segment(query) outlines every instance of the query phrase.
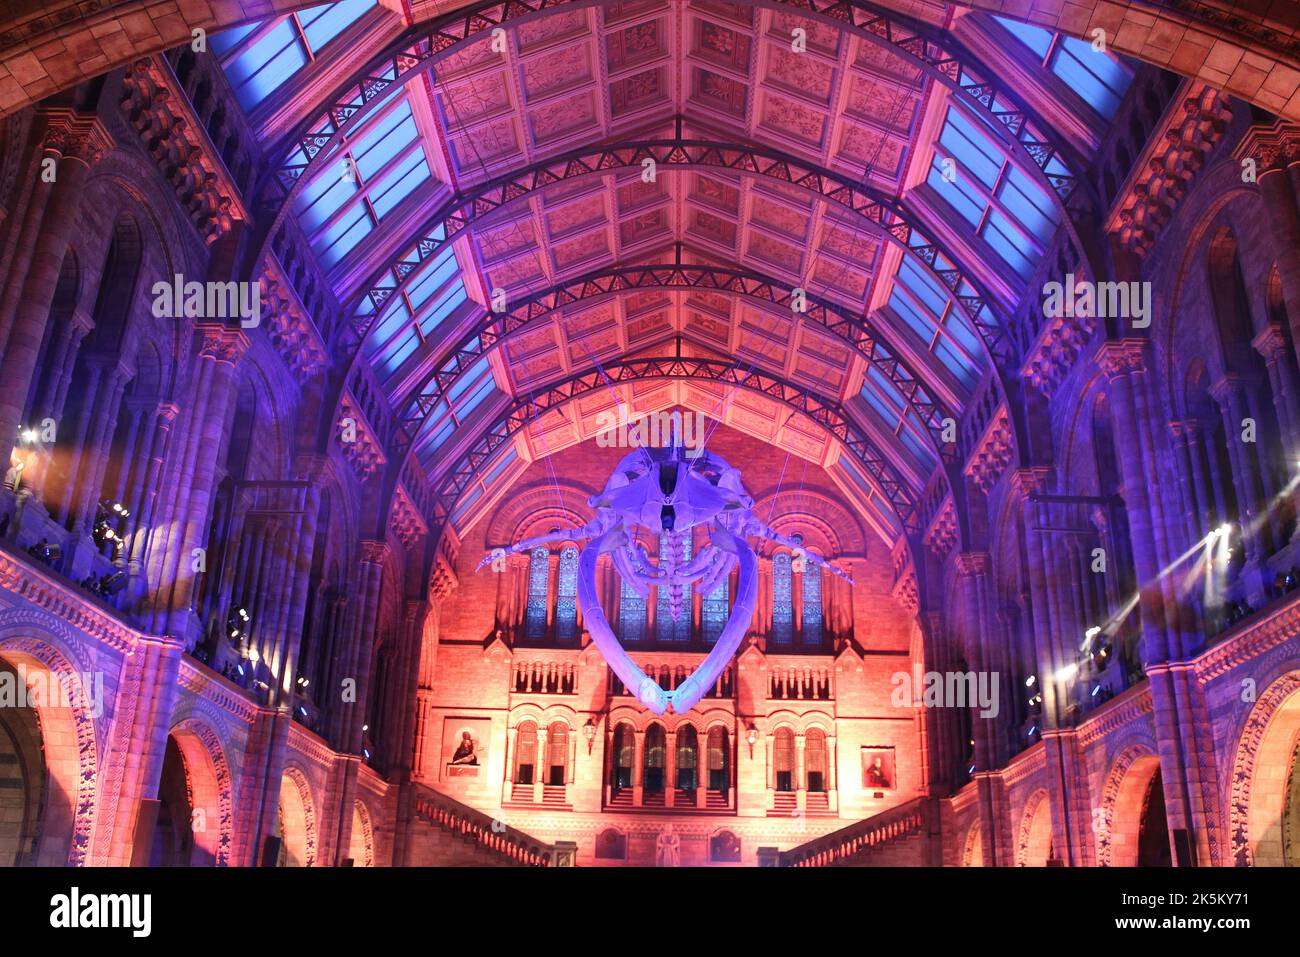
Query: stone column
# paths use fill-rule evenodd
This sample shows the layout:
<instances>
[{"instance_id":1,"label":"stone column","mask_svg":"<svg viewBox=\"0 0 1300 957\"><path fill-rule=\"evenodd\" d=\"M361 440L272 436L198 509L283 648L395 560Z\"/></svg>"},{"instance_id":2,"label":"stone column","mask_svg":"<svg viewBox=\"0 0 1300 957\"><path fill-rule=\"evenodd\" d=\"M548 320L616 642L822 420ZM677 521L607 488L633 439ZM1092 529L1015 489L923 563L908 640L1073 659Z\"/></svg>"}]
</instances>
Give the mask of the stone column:
<instances>
[{"instance_id":1,"label":"stone column","mask_svg":"<svg viewBox=\"0 0 1300 957\"><path fill-rule=\"evenodd\" d=\"M1257 570L1263 565L1264 554L1258 528L1248 535L1245 530L1253 527L1260 508L1266 504L1258 458L1247 449L1241 439L1243 420L1248 417L1244 384L1238 377L1229 374L1213 385L1211 394L1219 405L1223 418L1239 512L1238 527L1234 531L1243 537L1249 567Z\"/></svg>"},{"instance_id":2,"label":"stone column","mask_svg":"<svg viewBox=\"0 0 1300 957\"><path fill-rule=\"evenodd\" d=\"M172 529L159 557L158 596L153 629L185 637L189 649L203 632L191 605L197 581L192 555L195 549L212 545L206 541L217 463L229 406L236 396L236 368L250 342L240 329L213 324L198 324L202 342L196 363L190 414L177 452L173 506L168 517Z\"/></svg>"},{"instance_id":3,"label":"stone column","mask_svg":"<svg viewBox=\"0 0 1300 957\"><path fill-rule=\"evenodd\" d=\"M536 732L536 748L534 768L533 791L533 802L539 806L544 802L544 792L548 761L547 743L548 739L548 728L539 722Z\"/></svg>"},{"instance_id":4,"label":"stone column","mask_svg":"<svg viewBox=\"0 0 1300 957\"><path fill-rule=\"evenodd\" d=\"M1296 164L1300 159L1300 131L1288 126L1259 124L1248 130L1236 152L1237 156L1254 158L1258 166L1257 180L1270 249L1277 257L1277 265L1293 341L1300 344L1300 212L1297 208Z\"/></svg>"},{"instance_id":5,"label":"stone column","mask_svg":"<svg viewBox=\"0 0 1300 957\"><path fill-rule=\"evenodd\" d=\"M675 807L676 777L676 731L665 731L664 779L665 807Z\"/></svg>"},{"instance_id":6,"label":"stone column","mask_svg":"<svg viewBox=\"0 0 1300 957\"><path fill-rule=\"evenodd\" d=\"M644 805L644 783L643 779L644 765L645 731L637 729L634 734L633 795L633 805L639 807Z\"/></svg>"},{"instance_id":7,"label":"stone column","mask_svg":"<svg viewBox=\"0 0 1300 957\"><path fill-rule=\"evenodd\" d=\"M62 264L75 227L76 216L90 169L111 146L111 140L98 119L68 110L47 110L47 129L42 158L54 161L55 183L47 184L38 176L31 208L42 208L35 234L29 232L30 264L13 308L12 326L8 321L8 307L0 312L0 330L9 327L0 363L0 380L5 386L0 392L0 462L7 462L17 436ZM23 271L15 264L10 278ZM6 295L6 306L13 298Z\"/></svg>"}]
</instances>

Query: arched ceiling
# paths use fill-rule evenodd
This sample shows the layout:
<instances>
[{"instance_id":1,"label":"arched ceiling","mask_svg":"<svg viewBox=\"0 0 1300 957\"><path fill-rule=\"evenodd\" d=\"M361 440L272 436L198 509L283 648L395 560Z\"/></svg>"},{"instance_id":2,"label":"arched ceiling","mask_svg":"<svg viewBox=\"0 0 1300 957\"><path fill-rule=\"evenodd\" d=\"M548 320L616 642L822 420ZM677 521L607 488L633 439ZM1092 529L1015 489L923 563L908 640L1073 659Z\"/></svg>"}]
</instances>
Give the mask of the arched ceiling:
<instances>
[{"instance_id":1,"label":"arched ceiling","mask_svg":"<svg viewBox=\"0 0 1300 957\"><path fill-rule=\"evenodd\" d=\"M417 27L371 0L345 0L245 24L212 38L213 50L263 144L268 167L255 196L263 245L292 220L314 250L345 312L333 344L337 363L364 371L403 427L397 456L415 456L431 479L440 519L468 514L456 501L502 493L516 463L549 453L536 439L562 424L558 445L589 436L599 412L621 404L635 416L672 400L829 465L843 459L879 527L916 531L917 504L951 452L943 429L1012 355L1005 322L1054 234L1090 202L1081 175L1131 77L1132 66L1071 38L937 2L879 5L871 0L818 4L813 14L791 3L548 0L541 5L481 6L479 16L445 13Z\"/></svg>"}]
</instances>

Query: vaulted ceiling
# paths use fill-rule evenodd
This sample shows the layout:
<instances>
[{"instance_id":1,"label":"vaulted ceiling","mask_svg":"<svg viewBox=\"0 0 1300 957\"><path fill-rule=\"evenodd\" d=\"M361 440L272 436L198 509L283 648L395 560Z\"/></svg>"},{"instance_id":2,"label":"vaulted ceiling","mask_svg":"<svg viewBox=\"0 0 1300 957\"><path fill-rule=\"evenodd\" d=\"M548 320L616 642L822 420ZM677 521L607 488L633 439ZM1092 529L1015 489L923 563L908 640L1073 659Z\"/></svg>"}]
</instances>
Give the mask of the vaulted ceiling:
<instances>
[{"instance_id":1,"label":"vaulted ceiling","mask_svg":"<svg viewBox=\"0 0 1300 957\"><path fill-rule=\"evenodd\" d=\"M411 439L410 450L432 477L451 473L478 442L475 474L454 487L458 522L532 460L591 435L600 414L622 404L634 414L685 405L831 468L884 532L900 529L942 459L942 420L959 416L1006 348L1004 324L1062 220L1064 207L1128 83L1131 67L1079 40L934 2L818 4L851 20L839 23L780 2L759 5L712 2L556 3L513 20L495 7L478 21L448 17L416 28L371 0L344 0L233 29L213 40L228 77L284 186L284 208L307 236L348 317L337 348L365 363ZM486 447L482 440L512 416L529 425ZM677 367L649 361L681 356Z\"/></svg>"}]
</instances>

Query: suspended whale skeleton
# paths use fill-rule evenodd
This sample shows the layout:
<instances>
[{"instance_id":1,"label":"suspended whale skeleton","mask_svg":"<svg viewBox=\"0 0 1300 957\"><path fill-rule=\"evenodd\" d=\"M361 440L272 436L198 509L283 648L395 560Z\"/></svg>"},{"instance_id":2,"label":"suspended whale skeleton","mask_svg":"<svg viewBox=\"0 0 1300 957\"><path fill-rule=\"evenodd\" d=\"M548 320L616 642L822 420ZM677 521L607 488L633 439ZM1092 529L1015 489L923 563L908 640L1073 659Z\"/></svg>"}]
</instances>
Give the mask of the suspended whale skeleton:
<instances>
[{"instance_id":1,"label":"suspended whale skeleton","mask_svg":"<svg viewBox=\"0 0 1300 957\"><path fill-rule=\"evenodd\" d=\"M647 708L657 714L689 712L710 689L734 655L751 622L756 605L758 579L756 554L746 539L752 535L800 551L806 559L852 583L851 578L817 556L800 550L799 542L774 531L752 514L753 500L742 484L740 472L719 456L704 450L686 450L677 442L670 448L640 448L622 459L601 492L587 500L596 517L580 528L558 529L488 553L478 568L509 553L517 554L554 541L588 539L578 556L577 597L588 630L608 665ZM677 689L665 690L632 661L610 626L595 587L598 557L608 552L621 578L644 600L652 587L667 588L669 614L676 622L685 614L691 586L707 596L738 567L737 597L723 630L702 664ZM628 531L638 525L667 541L666 558L656 563ZM684 545L696 525L710 525L710 542L692 559L683 561Z\"/></svg>"}]
</instances>

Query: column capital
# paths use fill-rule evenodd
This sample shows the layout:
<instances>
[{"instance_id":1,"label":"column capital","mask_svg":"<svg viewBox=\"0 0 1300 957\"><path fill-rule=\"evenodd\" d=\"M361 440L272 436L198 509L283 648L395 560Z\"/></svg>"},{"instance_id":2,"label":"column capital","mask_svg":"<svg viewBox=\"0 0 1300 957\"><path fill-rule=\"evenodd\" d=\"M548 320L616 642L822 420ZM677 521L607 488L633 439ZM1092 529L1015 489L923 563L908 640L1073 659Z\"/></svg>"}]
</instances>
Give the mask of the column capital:
<instances>
[{"instance_id":1,"label":"column capital","mask_svg":"<svg viewBox=\"0 0 1300 957\"><path fill-rule=\"evenodd\" d=\"M991 570L991 559L989 553L982 551L968 551L957 553L955 561L957 570L960 575L969 576L984 574Z\"/></svg>"},{"instance_id":2,"label":"column capital","mask_svg":"<svg viewBox=\"0 0 1300 957\"><path fill-rule=\"evenodd\" d=\"M1052 471L1050 467L1042 466L1018 468L1010 474L1011 488L1018 497L1026 500L1030 494L1046 487Z\"/></svg>"},{"instance_id":3,"label":"column capital","mask_svg":"<svg viewBox=\"0 0 1300 957\"><path fill-rule=\"evenodd\" d=\"M64 107L45 107L40 110L47 123L43 144L45 151L55 153L63 158L76 159L89 167L100 161L114 146L113 138L96 115L83 113Z\"/></svg>"},{"instance_id":4,"label":"column capital","mask_svg":"<svg viewBox=\"0 0 1300 957\"><path fill-rule=\"evenodd\" d=\"M1240 375L1233 373L1226 373L1213 383L1208 390L1212 398L1222 406L1230 397L1240 395L1246 383Z\"/></svg>"},{"instance_id":5,"label":"column capital","mask_svg":"<svg viewBox=\"0 0 1300 957\"><path fill-rule=\"evenodd\" d=\"M1102 343L1097 350L1096 360L1099 367L1111 382L1122 376L1144 373L1147 367L1146 358L1147 339L1112 340Z\"/></svg>"},{"instance_id":6,"label":"column capital","mask_svg":"<svg viewBox=\"0 0 1300 957\"><path fill-rule=\"evenodd\" d=\"M391 549L386 541L366 539L361 541L361 563L366 564L382 565L391 553Z\"/></svg>"},{"instance_id":7,"label":"column capital","mask_svg":"<svg viewBox=\"0 0 1300 957\"><path fill-rule=\"evenodd\" d=\"M1168 422L1168 427L1171 435L1175 440L1192 439L1201 431L1201 425L1199 421L1195 419L1185 419L1183 420L1172 420Z\"/></svg>"},{"instance_id":8,"label":"column capital","mask_svg":"<svg viewBox=\"0 0 1300 957\"><path fill-rule=\"evenodd\" d=\"M209 358L236 366L250 345L250 339L241 329L215 323L198 323L195 329L203 336L199 354L203 358Z\"/></svg>"},{"instance_id":9,"label":"column capital","mask_svg":"<svg viewBox=\"0 0 1300 957\"><path fill-rule=\"evenodd\" d=\"M1276 118L1273 122L1255 124L1247 130L1234 151L1235 157L1239 159L1253 158L1258 165L1258 175L1271 171L1284 170L1287 166L1300 161L1300 128Z\"/></svg>"},{"instance_id":10,"label":"column capital","mask_svg":"<svg viewBox=\"0 0 1300 957\"><path fill-rule=\"evenodd\" d=\"M1286 336L1279 322L1270 322L1261 332L1252 339L1251 344L1269 364L1276 361L1283 356L1286 346Z\"/></svg>"}]
</instances>

